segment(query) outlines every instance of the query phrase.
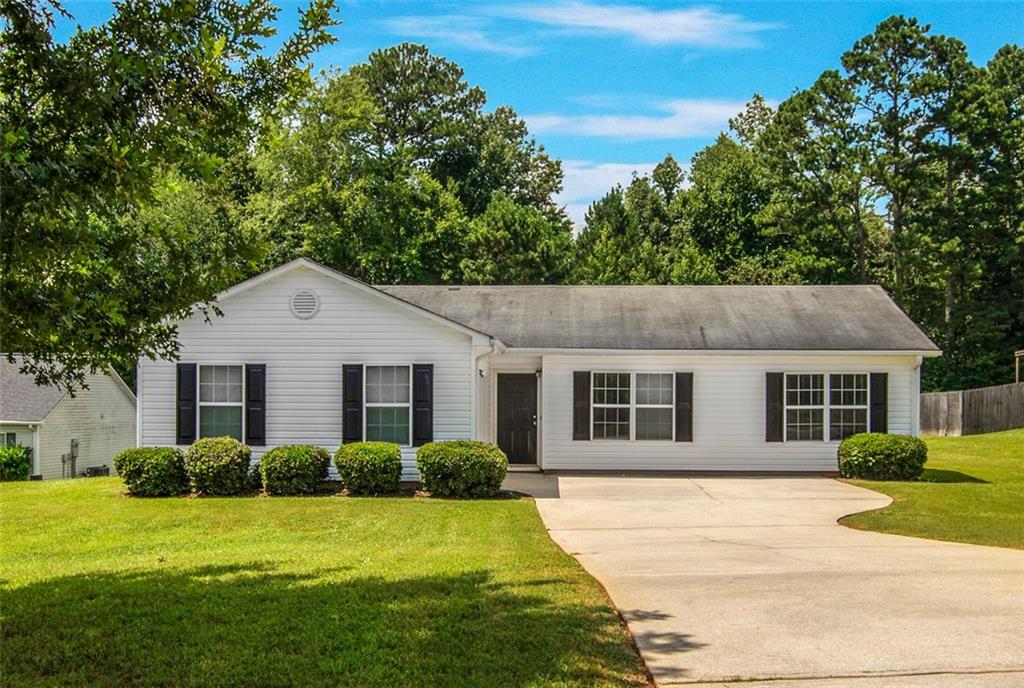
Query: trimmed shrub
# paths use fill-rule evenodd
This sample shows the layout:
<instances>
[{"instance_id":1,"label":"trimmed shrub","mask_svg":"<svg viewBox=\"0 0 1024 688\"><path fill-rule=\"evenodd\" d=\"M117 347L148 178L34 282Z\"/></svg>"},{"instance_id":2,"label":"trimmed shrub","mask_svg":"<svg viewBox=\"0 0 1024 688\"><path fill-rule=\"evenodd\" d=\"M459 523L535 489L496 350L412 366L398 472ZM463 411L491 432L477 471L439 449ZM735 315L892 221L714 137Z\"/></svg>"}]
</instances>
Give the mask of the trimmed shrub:
<instances>
[{"instance_id":1,"label":"trimmed shrub","mask_svg":"<svg viewBox=\"0 0 1024 688\"><path fill-rule=\"evenodd\" d=\"M18 445L16 446L0 446L0 481L17 481L28 480L31 472L31 448Z\"/></svg>"},{"instance_id":2,"label":"trimmed shrub","mask_svg":"<svg viewBox=\"0 0 1024 688\"><path fill-rule=\"evenodd\" d=\"M193 492L214 496L238 495L247 488L251 452L248 446L229 436L210 438L202 438L193 443L185 452L185 465Z\"/></svg>"},{"instance_id":3,"label":"trimmed shrub","mask_svg":"<svg viewBox=\"0 0 1024 688\"><path fill-rule=\"evenodd\" d=\"M342 484L353 495L371 495L391 493L398 490L402 471L400 449L397 444L382 442L357 442L342 445L335 454L335 462Z\"/></svg>"},{"instance_id":4,"label":"trimmed shrub","mask_svg":"<svg viewBox=\"0 0 1024 688\"><path fill-rule=\"evenodd\" d=\"M114 456L113 463L115 470L120 476L131 495L141 497L165 497L179 495L187 489L188 481L182 454L179 450L169 447L144 447L127 449Z\"/></svg>"},{"instance_id":5,"label":"trimmed shrub","mask_svg":"<svg viewBox=\"0 0 1024 688\"><path fill-rule=\"evenodd\" d=\"M277 447L264 454L258 467L264 490L270 495L292 495L312 493L327 476L330 455L324 448L309 445L287 445Z\"/></svg>"},{"instance_id":6,"label":"trimmed shrub","mask_svg":"<svg viewBox=\"0 0 1024 688\"><path fill-rule=\"evenodd\" d=\"M496 446L486 442L467 440L456 440L430 443L419 448L417 455L417 464L423 488L434 496L445 497L491 497L498 493L507 471L508 463L506 455Z\"/></svg>"},{"instance_id":7,"label":"trimmed shrub","mask_svg":"<svg viewBox=\"0 0 1024 688\"><path fill-rule=\"evenodd\" d=\"M838 451L839 474L844 477L874 480L917 480L920 476L927 458L927 447L923 440L917 437L879 433L859 433L843 439Z\"/></svg>"}]
</instances>

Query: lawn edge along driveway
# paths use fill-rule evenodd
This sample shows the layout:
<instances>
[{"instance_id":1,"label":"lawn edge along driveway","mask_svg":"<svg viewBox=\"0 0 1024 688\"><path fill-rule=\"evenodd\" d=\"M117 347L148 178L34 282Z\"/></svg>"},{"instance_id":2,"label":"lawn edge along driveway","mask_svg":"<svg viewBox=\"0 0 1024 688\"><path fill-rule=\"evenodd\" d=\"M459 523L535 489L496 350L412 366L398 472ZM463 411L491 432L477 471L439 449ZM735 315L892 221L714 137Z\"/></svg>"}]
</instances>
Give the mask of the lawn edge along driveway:
<instances>
[{"instance_id":1,"label":"lawn edge along driveway","mask_svg":"<svg viewBox=\"0 0 1024 688\"><path fill-rule=\"evenodd\" d=\"M850 484L882 493L892 498L892 504L878 509L849 515L839 520L842 525L857 529L945 541L1024 549L1024 428L1001 432L959 437L924 437L930 451L922 480L913 482L895 482L848 480Z\"/></svg>"}]
</instances>

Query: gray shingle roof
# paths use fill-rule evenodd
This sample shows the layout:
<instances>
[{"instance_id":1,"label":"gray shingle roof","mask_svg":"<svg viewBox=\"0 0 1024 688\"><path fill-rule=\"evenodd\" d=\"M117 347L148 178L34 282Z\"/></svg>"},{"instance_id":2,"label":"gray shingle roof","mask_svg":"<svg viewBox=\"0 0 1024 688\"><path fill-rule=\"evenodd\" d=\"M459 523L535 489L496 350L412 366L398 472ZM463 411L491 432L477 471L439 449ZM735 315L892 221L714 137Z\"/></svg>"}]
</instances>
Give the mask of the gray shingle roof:
<instances>
[{"instance_id":1,"label":"gray shingle roof","mask_svg":"<svg viewBox=\"0 0 1024 688\"><path fill-rule=\"evenodd\" d=\"M383 291L473 329L495 336L509 347L585 349L688 350L863 350L938 351L937 347L878 286L866 285L834 286L378 286Z\"/></svg>"},{"instance_id":2,"label":"gray shingle roof","mask_svg":"<svg viewBox=\"0 0 1024 688\"><path fill-rule=\"evenodd\" d=\"M19 373L20 362L9 363L4 355L0 354L0 420L9 421L41 422L65 396L65 391L53 386L36 386L33 376Z\"/></svg>"}]
</instances>

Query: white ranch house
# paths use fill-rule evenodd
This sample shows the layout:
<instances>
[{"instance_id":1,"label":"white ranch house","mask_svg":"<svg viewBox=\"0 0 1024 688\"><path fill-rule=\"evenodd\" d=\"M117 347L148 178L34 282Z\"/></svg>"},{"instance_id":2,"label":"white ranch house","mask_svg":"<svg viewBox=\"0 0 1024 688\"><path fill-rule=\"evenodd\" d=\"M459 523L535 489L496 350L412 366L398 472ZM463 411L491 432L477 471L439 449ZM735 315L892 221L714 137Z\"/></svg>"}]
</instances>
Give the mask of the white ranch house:
<instances>
[{"instance_id":1,"label":"white ranch house","mask_svg":"<svg viewBox=\"0 0 1024 688\"><path fill-rule=\"evenodd\" d=\"M342 441L385 440L401 444L406 478L415 478L415 447L433 440L474 438L497 443L519 469L555 471L836 471L836 446L845 435L866 430L917 434L921 361L941 352L878 286L371 286L301 258L231 288L217 298L224 315L207 321L199 311L179 324L180 361L140 360L138 372L138 445L187 445L202 436L233 435L252 446L254 459L273 446L306 442L334 450Z\"/></svg>"}]
</instances>

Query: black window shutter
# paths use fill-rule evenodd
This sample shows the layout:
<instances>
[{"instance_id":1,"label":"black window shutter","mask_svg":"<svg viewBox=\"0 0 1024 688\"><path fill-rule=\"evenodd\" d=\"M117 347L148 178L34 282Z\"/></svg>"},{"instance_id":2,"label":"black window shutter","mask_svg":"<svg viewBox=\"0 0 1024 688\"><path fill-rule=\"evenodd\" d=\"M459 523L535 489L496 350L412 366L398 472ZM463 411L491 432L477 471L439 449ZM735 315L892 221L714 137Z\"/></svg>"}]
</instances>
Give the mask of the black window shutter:
<instances>
[{"instance_id":1,"label":"black window shutter","mask_svg":"<svg viewBox=\"0 0 1024 688\"><path fill-rule=\"evenodd\" d=\"M676 386L675 393L675 442L693 442L693 372L676 372L675 377Z\"/></svg>"},{"instance_id":2,"label":"black window shutter","mask_svg":"<svg viewBox=\"0 0 1024 688\"><path fill-rule=\"evenodd\" d=\"M783 372L767 372L766 377L766 423L765 438L766 442L783 442L783 397L784 393L783 378Z\"/></svg>"},{"instance_id":3,"label":"black window shutter","mask_svg":"<svg viewBox=\"0 0 1024 688\"><path fill-rule=\"evenodd\" d=\"M362 441L363 433L363 367L361 363L352 365L343 365L343 398L342 439L343 443Z\"/></svg>"},{"instance_id":4,"label":"black window shutter","mask_svg":"<svg viewBox=\"0 0 1024 688\"><path fill-rule=\"evenodd\" d=\"M870 394L869 429L872 432L887 433L887 414L888 410L887 401L888 373L871 373L869 386Z\"/></svg>"},{"instance_id":5,"label":"black window shutter","mask_svg":"<svg viewBox=\"0 0 1024 688\"><path fill-rule=\"evenodd\" d=\"M196 440L197 387L196 378L197 368L195 363L178 363L177 368L176 443L180 445L190 445Z\"/></svg>"},{"instance_id":6,"label":"black window shutter","mask_svg":"<svg viewBox=\"0 0 1024 688\"><path fill-rule=\"evenodd\" d=\"M412 442L413 446L421 446L433 441L433 364L418 364L413 366L413 397Z\"/></svg>"},{"instance_id":7,"label":"black window shutter","mask_svg":"<svg viewBox=\"0 0 1024 688\"><path fill-rule=\"evenodd\" d=\"M573 371L573 396L574 400L573 415L573 440L590 440L590 428L591 406L590 402L591 392L591 373L587 371Z\"/></svg>"},{"instance_id":8,"label":"black window shutter","mask_svg":"<svg viewBox=\"0 0 1024 688\"><path fill-rule=\"evenodd\" d=\"M266 364L250 365L246 364L245 368L246 380L246 400L245 407L246 419L245 442L251 446L266 446L265 430L266 408L265 402L266 392Z\"/></svg>"}]
</instances>

